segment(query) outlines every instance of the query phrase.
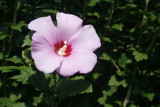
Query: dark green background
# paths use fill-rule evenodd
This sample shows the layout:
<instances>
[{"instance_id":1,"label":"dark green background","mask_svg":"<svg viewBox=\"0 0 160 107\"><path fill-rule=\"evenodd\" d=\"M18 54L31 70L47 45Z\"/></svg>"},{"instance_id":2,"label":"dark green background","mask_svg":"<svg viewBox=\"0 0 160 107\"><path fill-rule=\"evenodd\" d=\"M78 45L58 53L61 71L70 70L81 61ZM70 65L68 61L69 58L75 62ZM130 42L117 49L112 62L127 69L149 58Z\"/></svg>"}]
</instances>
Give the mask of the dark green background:
<instances>
[{"instance_id":1,"label":"dark green background","mask_svg":"<svg viewBox=\"0 0 160 107\"><path fill-rule=\"evenodd\" d=\"M101 40L102 46L95 53L98 57L98 62L94 69L91 73L85 75L77 74L72 77L65 78L58 75L56 75L57 79L56 99L55 99L57 107L122 107L127 99L129 100L126 107L160 107L160 0L0 0L0 79L0 107L51 107L53 104L53 100L55 95L55 91L53 87L53 74L43 74L36 69L30 53L31 39L33 33L27 27L29 22L37 18L50 15L55 23L57 23L55 17L57 12L63 12L73 14L83 19L84 25L88 24L92 24L95 28Z\"/></svg>"}]
</instances>

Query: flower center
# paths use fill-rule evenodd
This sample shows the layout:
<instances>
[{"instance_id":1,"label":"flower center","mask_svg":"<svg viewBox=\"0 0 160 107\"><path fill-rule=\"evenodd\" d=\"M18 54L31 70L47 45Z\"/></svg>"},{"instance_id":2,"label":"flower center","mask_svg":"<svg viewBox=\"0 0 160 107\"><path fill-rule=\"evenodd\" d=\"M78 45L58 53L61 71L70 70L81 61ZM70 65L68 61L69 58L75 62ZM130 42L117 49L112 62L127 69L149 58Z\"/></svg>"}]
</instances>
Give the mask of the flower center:
<instances>
[{"instance_id":1,"label":"flower center","mask_svg":"<svg viewBox=\"0 0 160 107\"><path fill-rule=\"evenodd\" d=\"M65 42L61 41L59 44L59 42L55 44L54 45L56 54L60 55L61 56L69 56L71 54L72 48L71 50L71 45L68 45L67 41L63 41Z\"/></svg>"}]
</instances>

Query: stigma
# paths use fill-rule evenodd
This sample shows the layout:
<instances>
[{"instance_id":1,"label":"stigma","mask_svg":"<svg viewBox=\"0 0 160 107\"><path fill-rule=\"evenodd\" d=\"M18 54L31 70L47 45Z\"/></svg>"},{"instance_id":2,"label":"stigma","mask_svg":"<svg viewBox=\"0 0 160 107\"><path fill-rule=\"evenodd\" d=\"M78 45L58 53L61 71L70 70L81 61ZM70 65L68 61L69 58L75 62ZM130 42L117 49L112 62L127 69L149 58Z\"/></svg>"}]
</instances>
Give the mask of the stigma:
<instances>
[{"instance_id":1,"label":"stigma","mask_svg":"<svg viewBox=\"0 0 160 107\"><path fill-rule=\"evenodd\" d=\"M61 56L67 55L66 54L65 52L67 48L67 41L64 41L64 43L63 47L58 50L57 53L58 54Z\"/></svg>"},{"instance_id":2,"label":"stigma","mask_svg":"<svg viewBox=\"0 0 160 107\"><path fill-rule=\"evenodd\" d=\"M72 46L67 44L69 43L65 40L66 41L61 41L59 44L59 42L55 44L54 43L55 51L56 53L61 56L69 56L71 53L71 49L72 51L71 47Z\"/></svg>"}]
</instances>

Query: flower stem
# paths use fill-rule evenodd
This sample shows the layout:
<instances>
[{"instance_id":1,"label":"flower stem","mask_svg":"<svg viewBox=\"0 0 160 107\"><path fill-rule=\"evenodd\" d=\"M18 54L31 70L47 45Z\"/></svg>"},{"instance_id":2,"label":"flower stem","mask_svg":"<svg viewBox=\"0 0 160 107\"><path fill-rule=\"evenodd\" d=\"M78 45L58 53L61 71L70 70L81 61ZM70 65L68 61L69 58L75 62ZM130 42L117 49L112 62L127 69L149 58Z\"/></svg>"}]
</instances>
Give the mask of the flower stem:
<instances>
[{"instance_id":1,"label":"flower stem","mask_svg":"<svg viewBox=\"0 0 160 107\"><path fill-rule=\"evenodd\" d=\"M56 107L57 105L56 106L57 103L56 102L57 94L56 89L57 85L56 80L56 72L54 72L53 75L54 87L53 85L54 91L53 102L52 107Z\"/></svg>"}]
</instances>

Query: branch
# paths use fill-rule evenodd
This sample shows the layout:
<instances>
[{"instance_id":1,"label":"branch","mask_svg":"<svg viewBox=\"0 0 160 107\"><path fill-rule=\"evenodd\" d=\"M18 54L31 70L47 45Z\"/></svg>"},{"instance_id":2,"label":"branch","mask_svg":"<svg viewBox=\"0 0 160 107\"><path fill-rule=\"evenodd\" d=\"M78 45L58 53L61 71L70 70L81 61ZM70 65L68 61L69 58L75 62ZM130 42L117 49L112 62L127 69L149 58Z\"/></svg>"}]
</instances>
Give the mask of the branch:
<instances>
[{"instance_id":1,"label":"branch","mask_svg":"<svg viewBox=\"0 0 160 107\"><path fill-rule=\"evenodd\" d=\"M84 0L83 12L82 13L84 19L86 15L86 13L87 1L88 0Z\"/></svg>"},{"instance_id":2,"label":"branch","mask_svg":"<svg viewBox=\"0 0 160 107\"><path fill-rule=\"evenodd\" d=\"M155 42L157 37L158 37L158 35L160 32L160 26L159 28L155 33L153 36L152 40L150 44L146 50L145 52L147 52L145 53L149 52Z\"/></svg>"},{"instance_id":3,"label":"branch","mask_svg":"<svg viewBox=\"0 0 160 107\"><path fill-rule=\"evenodd\" d=\"M128 88L126 96L123 103L123 107L127 107L127 106L129 102L130 96L131 96L132 88L133 87L132 84L128 86L130 87ZM132 76L135 76L136 74L136 62L135 64L132 72Z\"/></svg>"},{"instance_id":4,"label":"branch","mask_svg":"<svg viewBox=\"0 0 160 107\"><path fill-rule=\"evenodd\" d=\"M128 0L129 3L132 3L132 0Z\"/></svg>"},{"instance_id":5,"label":"branch","mask_svg":"<svg viewBox=\"0 0 160 107\"><path fill-rule=\"evenodd\" d=\"M139 46L142 39L142 36L145 26L147 19L147 17L144 13L143 15L142 22L140 26L141 29L140 34L138 41L138 44ZM149 0L145 0L145 6L144 11L145 13L149 10L148 9Z\"/></svg>"},{"instance_id":6,"label":"branch","mask_svg":"<svg viewBox=\"0 0 160 107\"><path fill-rule=\"evenodd\" d=\"M16 24L17 16L17 12L18 0L15 0L14 10L13 21L13 26L17 25ZM12 44L13 40L12 42L13 38L14 30L12 28L11 33L9 37L9 56L10 56L12 52L12 47L13 49Z\"/></svg>"},{"instance_id":7,"label":"branch","mask_svg":"<svg viewBox=\"0 0 160 107\"><path fill-rule=\"evenodd\" d=\"M107 27L108 27L109 27L111 22L114 11L114 0L112 0L112 2L110 12L109 18L107 23ZM105 33L104 31L104 35L107 35L108 33L108 28L106 28Z\"/></svg>"},{"instance_id":8,"label":"branch","mask_svg":"<svg viewBox=\"0 0 160 107\"><path fill-rule=\"evenodd\" d=\"M56 75L56 70L55 72L54 70L53 75L54 87L53 85L54 91L53 102L52 107L57 107L57 101L56 103L57 96L57 92L56 88L57 88Z\"/></svg>"},{"instance_id":9,"label":"branch","mask_svg":"<svg viewBox=\"0 0 160 107\"><path fill-rule=\"evenodd\" d=\"M115 64L117 63L112 62L113 64L119 72L121 72L120 68Z\"/></svg>"},{"instance_id":10,"label":"branch","mask_svg":"<svg viewBox=\"0 0 160 107\"><path fill-rule=\"evenodd\" d=\"M132 89L132 85L130 85L128 89L127 94L125 98L123 103L123 107L127 107L127 105L129 101L131 94Z\"/></svg>"}]
</instances>

